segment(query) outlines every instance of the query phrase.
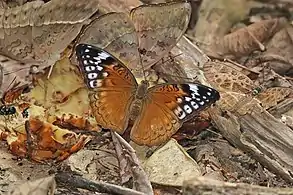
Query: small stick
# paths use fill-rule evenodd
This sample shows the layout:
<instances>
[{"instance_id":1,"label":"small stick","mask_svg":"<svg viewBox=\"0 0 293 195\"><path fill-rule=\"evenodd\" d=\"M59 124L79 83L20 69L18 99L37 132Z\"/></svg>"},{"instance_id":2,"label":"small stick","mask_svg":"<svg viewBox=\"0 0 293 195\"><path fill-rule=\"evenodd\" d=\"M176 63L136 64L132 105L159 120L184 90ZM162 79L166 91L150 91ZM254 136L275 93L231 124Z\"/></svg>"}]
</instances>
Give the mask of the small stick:
<instances>
[{"instance_id":1,"label":"small stick","mask_svg":"<svg viewBox=\"0 0 293 195\"><path fill-rule=\"evenodd\" d=\"M58 184L62 183L67 186L72 186L75 188L79 188L88 190L93 192L97 192L113 194L118 195L144 195L146 194L131 189L120 186L99 181L98 183L97 181L93 182L91 181L81 177L82 176L78 176L66 173L59 173L55 175L55 177Z\"/></svg>"}]
</instances>

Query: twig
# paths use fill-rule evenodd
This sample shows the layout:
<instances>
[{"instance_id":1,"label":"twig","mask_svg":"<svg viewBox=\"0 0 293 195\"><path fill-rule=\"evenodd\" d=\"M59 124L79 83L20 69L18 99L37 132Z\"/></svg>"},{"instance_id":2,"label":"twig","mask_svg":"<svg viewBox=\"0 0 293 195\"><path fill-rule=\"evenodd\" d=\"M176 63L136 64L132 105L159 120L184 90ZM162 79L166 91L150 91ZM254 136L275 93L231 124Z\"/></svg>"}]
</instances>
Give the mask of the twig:
<instances>
[{"instance_id":1,"label":"twig","mask_svg":"<svg viewBox=\"0 0 293 195\"><path fill-rule=\"evenodd\" d=\"M118 134L115 132L111 132L113 143L115 147L121 170L126 173L130 171L132 173L134 188L135 189L151 195L153 194L152 186L149 180L147 175L141 166L136 154L135 150ZM130 177L124 174L124 175L121 176L124 177L126 176L127 178Z\"/></svg>"},{"instance_id":2,"label":"twig","mask_svg":"<svg viewBox=\"0 0 293 195\"><path fill-rule=\"evenodd\" d=\"M131 189L120 186L99 181L100 182L93 182L82 177L66 173L58 173L55 177L56 180L59 185L61 183L68 186L69 185L74 187L88 190L94 192L108 193L116 195L144 195L146 194Z\"/></svg>"}]
</instances>

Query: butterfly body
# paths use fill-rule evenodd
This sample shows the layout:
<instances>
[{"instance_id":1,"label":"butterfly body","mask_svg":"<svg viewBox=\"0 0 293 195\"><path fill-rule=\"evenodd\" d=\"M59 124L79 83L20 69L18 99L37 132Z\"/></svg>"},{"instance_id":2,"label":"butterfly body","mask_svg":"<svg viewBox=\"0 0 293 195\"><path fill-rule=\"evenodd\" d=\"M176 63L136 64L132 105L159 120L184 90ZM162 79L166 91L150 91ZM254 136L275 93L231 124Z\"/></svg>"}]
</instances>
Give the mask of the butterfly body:
<instances>
[{"instance_id":1,"label":"butterfly body","mask_svg":"<svg viewBox=\"0 0 293 195\"><path fill-rule=\"evenodd\" d=\"M149 85L147 81L143 80L137 87L136 91L135 92L134 98L130 106L130 110L129 119L131 122L134 122L141 111L142 105L143 105L143 101L147 99L147 93L148 87Z\"/></svg>"},{"instance_id":2,"label":"butterfly body","mask_svg":"<svg viewBox=\"0 0 293 195\"><path fill-rule=\"evenodd\" d=\"M196 83L183 83L161 84L153 86L149 88L148 81L143 80L139 85L134 76L128 68L121 62L105 50L86 44L79 44L76 48L76 54L81 71L84 75L84 79L86 84L90 90L89 94L90 104L97 122L104 128L114 130L122 135L130 123L132 125L131 129L130 138L138 144L151 146L160 144L168 140L181 126L183 122L195 116L196 113L210 105L220 98L219 93L215 90L206 86Z\"/></svg>"}]
</instances>

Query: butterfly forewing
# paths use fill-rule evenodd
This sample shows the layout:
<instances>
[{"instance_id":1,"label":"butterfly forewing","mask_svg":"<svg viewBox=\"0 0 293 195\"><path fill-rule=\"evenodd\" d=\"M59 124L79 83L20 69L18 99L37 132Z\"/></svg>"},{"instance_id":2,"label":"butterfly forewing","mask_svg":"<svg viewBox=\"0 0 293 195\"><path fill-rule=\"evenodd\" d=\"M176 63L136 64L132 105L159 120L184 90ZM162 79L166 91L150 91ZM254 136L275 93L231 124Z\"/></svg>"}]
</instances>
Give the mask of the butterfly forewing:
<instances>
[{"instance_id":1,"label":"butterfly forewing","mask_svg":"<svg viewBox=\"0 0 293 195\"><path fill-rule=\"evenodd\" d=\"M219 94L216 90L200 84L193 84L164 84L155 86L149 89L146 100L145 98L141 112L134 124L131 131L131 139L137 143L151 146L162 143L167 140L181 127L182 123L192 117L200 111L209 106L220 98Z\"/></svg>"},{"instance_id":2,"label":"butterfly forewing","mask_svg":"<svg viewBox=\"0 0 293 195\"><path fill-rule=\"evenodd\" d=\"M122 134L128 125L130 103L132 102L137 86L136 80L129 70L119 61L114 57L105 51L90 45L84 44L79 44L76 48L76 53L80 68L84 75L85 82L88 88L91 89L89 96L91 107L94 115L98 124L105 128L114 130Z\"/></svg>"},{"instance_id":3,"label":"butterfly forewing","mask_svg":"<svg viewBox=\"0 0 293 195\"><path fill-rule=\"evenodd\" d=\"M120 60L124 64L131 70L137 69L139 63L138 42L138 38L133 23L129 17L127 13L118 13L109 13L101 16L93 20L90 25L86 27L80 38L79 42L84 43L89 43L97 47L104 49ZM141 70L141 67L138 68Z\"/></svg>"}]
</instances>

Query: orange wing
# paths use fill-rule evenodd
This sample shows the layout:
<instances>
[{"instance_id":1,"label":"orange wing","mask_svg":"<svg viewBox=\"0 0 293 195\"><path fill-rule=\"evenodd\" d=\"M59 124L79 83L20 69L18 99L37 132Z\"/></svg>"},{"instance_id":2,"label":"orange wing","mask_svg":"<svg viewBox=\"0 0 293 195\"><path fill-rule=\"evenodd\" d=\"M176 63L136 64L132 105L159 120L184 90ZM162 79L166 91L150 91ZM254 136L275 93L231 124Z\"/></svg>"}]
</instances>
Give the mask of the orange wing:
<instances>
[{"instance_id":1,"label":"orange wing","mask_svg":"<svg viewBox=\"0 0 293 195\"><path fill-rule=\"evenodd\" d=\"M220 98L219 94L216 90L200 84L193 84L164 84L155 86L149 89L140 114L133 126L131 132L131 139L136 143L142 145L147 145L149 146L158 145L166 141L181 127L182 123L192 117L201 110L209 106Z\"/></svg>"},{"instance_id":2,"label":"orange wing","mask_svg":"<svg viewBox=\"0 0 293 195\"><path fill-rule=\"evenodd\" d=\"M91 107L97 122L100 125L104 128L113 130L119 133L123 133L127 127L128 123L128 119L131 102L133 101L135 92L137 87L137 83L134 77L127 67L123 65L120 61L105 51L93 46L85 44L79 44L76 48L76 54L81 70L84 74L85 82L90 91L89 98Z\"/></svg>"}]
</instances>

